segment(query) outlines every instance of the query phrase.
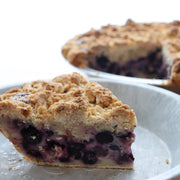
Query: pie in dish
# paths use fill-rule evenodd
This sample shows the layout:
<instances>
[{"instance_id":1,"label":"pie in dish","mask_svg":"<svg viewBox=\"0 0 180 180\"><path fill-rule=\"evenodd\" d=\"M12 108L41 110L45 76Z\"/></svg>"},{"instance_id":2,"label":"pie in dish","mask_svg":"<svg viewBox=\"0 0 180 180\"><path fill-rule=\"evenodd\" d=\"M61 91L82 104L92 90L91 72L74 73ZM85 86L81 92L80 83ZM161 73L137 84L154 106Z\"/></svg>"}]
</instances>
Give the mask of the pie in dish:
<instances>
[{"instance_id":1,"label":"pie in dish","mask_svg":"<svg viewBox=\"0 0 180 180\"><path fill-rule=\"evenodd\" d=\"M65 58L72 64L81 68L89 67L98 70L110 73L127 76L145 78L168 79L170 84L180 84L180 22L176 21L169 23L136 23L129 19L125 25L121 26L113 25L109 25L105 26L98 30L93 29L86 33L76 36L72 39L67 42L62 48L62 53Z\"/></svg>"},{"instance_id":2,"label":"pie in dish","mask_svg":"<svg viewBox=\"0 0 180 180\"><path fill-rule=\"evenodd\" d=\"M136 117L134 112L130 109L128 105L123 104L107 89L95 82L88 82L84 77L77 73L59 76L48 82L42 81L36 81L24 84L21 88L15 88L8 91L0 96L0 130L13 144L18 151L23 154L26 160L34 162L39 165L45 165L67 167L82 167L105 168L120 168L129 169L133 168L133 164L134 158L132 153L131 146L135 138L133 131L136 125Z\"/></svg>"}]
</instances>

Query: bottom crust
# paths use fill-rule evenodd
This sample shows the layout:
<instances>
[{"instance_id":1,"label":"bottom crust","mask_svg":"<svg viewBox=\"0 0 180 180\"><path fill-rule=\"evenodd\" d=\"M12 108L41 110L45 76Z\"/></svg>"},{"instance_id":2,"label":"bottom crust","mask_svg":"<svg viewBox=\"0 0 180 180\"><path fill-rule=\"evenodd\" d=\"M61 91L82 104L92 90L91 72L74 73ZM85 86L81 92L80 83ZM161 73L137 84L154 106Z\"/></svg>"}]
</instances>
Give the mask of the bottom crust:
<instances>
[{"instance_id":1,"label":"bottom crust","mask_svg":"<svg viewBox=\"0 0 180 180\"><path fill-rule=\"evenodd\" d=\"M59 167L74 168L92 168L107 169L125 169L130 170L134 168L133 165L134 164L118 165L106 165L105 161L104 163L100 163L95 165L86 165L79 163L81 162L75 161L74 163L68 164L55 162L51 163L45 162L36 162L37 165L44 166L54 166ZM29 161L29 158L28 160L25 156L24 159L27 159L25 160ZM79 164L76 164L77 163Z\"/></svg>"},{"instance_id":2,"label":"bottom crust","mask_svg":"<svg viewBox=\"0 0 180 180\"><path fill-rule=\"evenodd\" d=\"M54 163L53 165L49 163L38 163L38 165L45 166L56 166L70 168L92 168L107 169L125 169L129 170L133 169L133 166L130 165L124 166L125 165L121 166L117 166L116 164L116 166L100 165L91 165L93 166L84 165L78 164L80 165L67 165L63 164L63 165L56 164Z\"/></svg>"}]
</instances>

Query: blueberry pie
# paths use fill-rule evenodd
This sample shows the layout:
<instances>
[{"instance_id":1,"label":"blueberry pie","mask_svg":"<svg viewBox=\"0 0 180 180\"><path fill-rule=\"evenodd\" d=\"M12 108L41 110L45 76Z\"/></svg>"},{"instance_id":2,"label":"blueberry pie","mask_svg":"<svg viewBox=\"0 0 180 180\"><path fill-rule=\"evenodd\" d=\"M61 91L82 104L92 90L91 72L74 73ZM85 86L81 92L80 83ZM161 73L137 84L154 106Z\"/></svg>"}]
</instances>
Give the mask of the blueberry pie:
<instances>
[{"instance_id":1,"label":"blueberry pie","mask_svg":"<svg viewBox=\"0 0 180 180\"><path fill-rule=\"evenodd\" d=\"M136 117L133 110L129 109L129 106L121 103L112 93L112 92L95 82L89 82L77 72L69 75L63 75L55 78L51 81L36 81L24 84L21 88L15 88L8 91L0 96L0 130L13 144L18 151L23 154L26 160L34 162L39 165L44 165L68 167L83 167L106 168L120 168L129 169L133 168L133 164L134 158L132 153L131 146L135 138L133 131L136 125Z\"/></svg>"},{"instance_id":2,"label":"blueberry pie","mask_svg":"<svg viewBox=\"0 0 180 180\"><path fill-rule=\"evenodd\" d=\"M89 67L98 70L110 73L127 76L145 78L168 79L170 84L180 84L180 21L176 21L169 23L136 23L129 19L126 24L122 26L113 25L109 25L105 26L98 30L93 29L88 32L81 35L77 35L72 39L67 42L62 48L62 53L65 58L72 64L81 68Z\"/></svg>"}]
</instances>

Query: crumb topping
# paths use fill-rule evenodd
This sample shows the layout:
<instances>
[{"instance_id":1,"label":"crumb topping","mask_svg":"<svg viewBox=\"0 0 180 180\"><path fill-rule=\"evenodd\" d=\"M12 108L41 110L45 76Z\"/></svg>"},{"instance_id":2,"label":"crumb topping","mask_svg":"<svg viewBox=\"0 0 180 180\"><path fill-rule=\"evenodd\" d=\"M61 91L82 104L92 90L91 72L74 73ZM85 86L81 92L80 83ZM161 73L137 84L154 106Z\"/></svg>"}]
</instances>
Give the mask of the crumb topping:
<instances>
[{"instance_id":1,"label":"crumb topping","mask_svg":"<svg viewBox=\"0 0 180 180\"><path fill-rule=\"evenodd\" d=\"M129 109L129 105L125 105L114 96L112 92L95 82L88 82L84 77L77 73L59 76L50 81L36 81L24 84L21 88L14 88L8 91L4 94L0 96L0 114L16 119L17 118L21 118L26 122L30 122L39 125L48 127L52 126L56 131L66 131L66 129L71 129L76 136L83 133L82 129L86 130L86 127L93 127L96 129L100 130L105 128L117 132L125 130L133 130L136 125L136 118L133 110Z\"/></svg>"}]
</instances>

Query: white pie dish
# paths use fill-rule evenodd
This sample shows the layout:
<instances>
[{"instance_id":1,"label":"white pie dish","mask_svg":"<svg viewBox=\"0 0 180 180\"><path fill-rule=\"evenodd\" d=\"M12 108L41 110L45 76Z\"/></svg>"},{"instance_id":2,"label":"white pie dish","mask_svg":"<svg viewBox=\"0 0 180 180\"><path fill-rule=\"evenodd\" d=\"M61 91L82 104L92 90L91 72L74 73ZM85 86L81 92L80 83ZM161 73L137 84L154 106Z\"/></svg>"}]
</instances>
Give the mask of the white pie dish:
<instances>
[{"instance_id":1,"label":"white pie dish","mask_svg":"<svg viewBox=\"0 0 180 180\"><path fill-rule=\"evenodd\" d=\"M85 74L90 77L94 77L98 78L107 79L115 81L123 81L131 83L141 83L155 86L163 88L169 90L178 94L180 94L180 85L176 85L172 84L170 80L161 79L157 79L143 78L131 77L120 75L109 73L105 72L90 68L80 68L73 65L69 63L66 59L62 58L62 61L67 64L68 63L70 67L72 67L76 69L77 71L82 73Z\"/></svg>"},{"instance_id":2,"label":"white pie dish","mask_svg":"<svg viewBox=\"0 0 180 180\"><path fill-rule=\"evenodd\" d=\"M37 166L32 163L29 163L22 159L22 156L14 150L13 146L0 134L0 179L10 180L21 179L62 179L105 179L146 179L150 178L157 179L167 179L175 177L180 174L180 144L179 140L180 136L180 130L179 132L180 123L179 119L180 115L180 96L167 90L144 84L140 84L135 82L128 83L123 81L107 80L99 79L95 78L90 80L96 81L108 88L124 103L128 104L135 111L138 121L138 125L135 131L136 135L136 140L132 147L135 158L134 170L128 170L124 171L116 170L86 169L71 169L63 168L43 167ZM21 85L17 84L12 86L5 86L0 88L0 94L13 87Z\"/></svg>"},{"instance_id":3,"label":"white pie dish","mask_svg":"<svg viewBox=\"0 0 180 180\"><path fill-rule=\"evenodd\" d=\"M170 80L160 79L153 79L143 78L131 77L120 75L113 74L100 71L90 68L81 69L76 67L79 70L91 77L103 78L111 80L120 81L125 81L131 83L131 82L136 83L142 83L156 86L161 87L163 88L179 94L180 94L180 85L176 85L172 84Z\"/></svg>"}]
</instances>

